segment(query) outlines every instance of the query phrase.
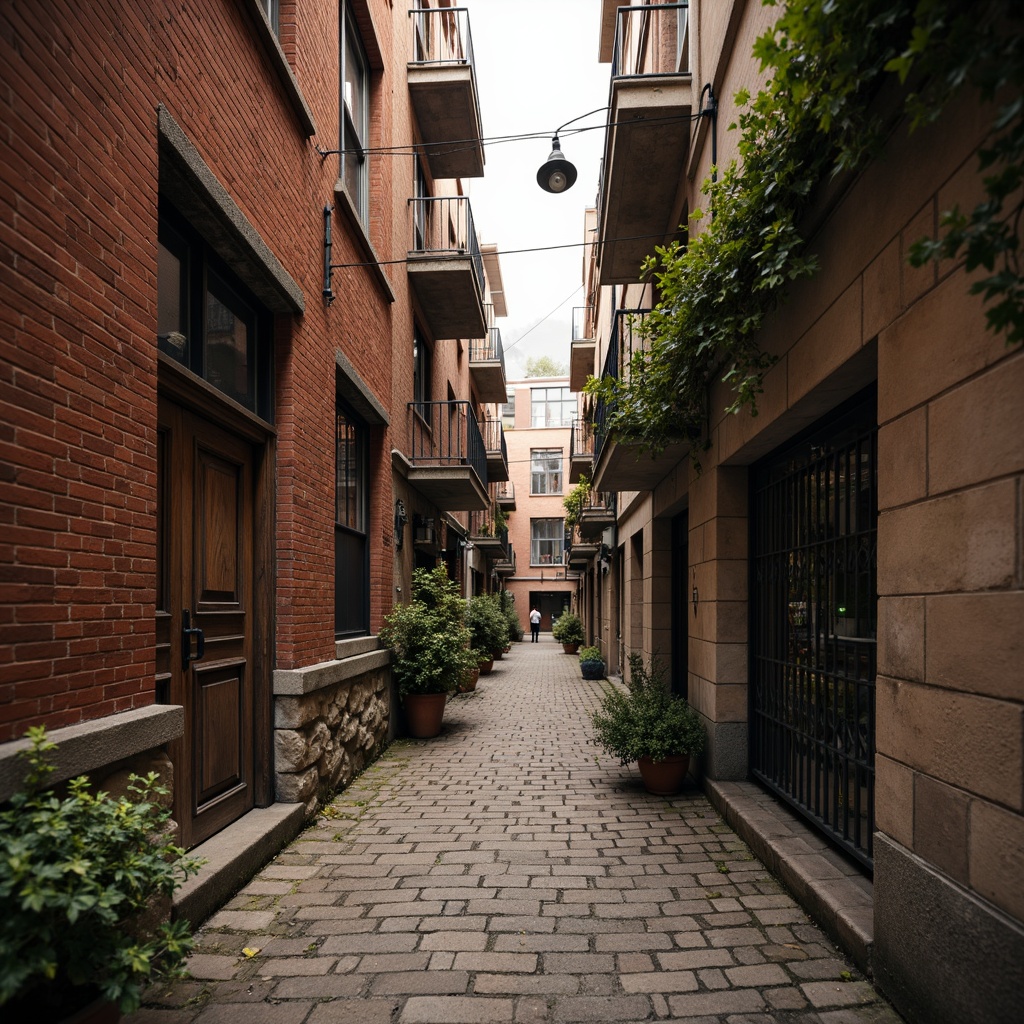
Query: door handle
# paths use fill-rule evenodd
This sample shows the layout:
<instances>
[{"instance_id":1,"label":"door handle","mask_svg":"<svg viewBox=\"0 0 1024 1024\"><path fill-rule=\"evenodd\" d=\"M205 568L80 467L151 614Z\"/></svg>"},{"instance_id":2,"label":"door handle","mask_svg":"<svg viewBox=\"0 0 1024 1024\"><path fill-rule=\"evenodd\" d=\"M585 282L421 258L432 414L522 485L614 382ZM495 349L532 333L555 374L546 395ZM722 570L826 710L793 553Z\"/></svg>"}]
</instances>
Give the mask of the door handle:
<instances>
[{"instance_id":1,"label":"door handle","mask_svg":"<svg viewBox=\"0 0 1024 1024\"><path fill-rule=\"evenodd\" d=\"M182 613L182 658L183 668L188 668L190 662L202 660L205 650L205 637L202 629L197 627L191 627L191 617L188 609L184 609ZM192 653L192 640L194 636L196 640L195 654Z\"/></svg>"}]
</instances>

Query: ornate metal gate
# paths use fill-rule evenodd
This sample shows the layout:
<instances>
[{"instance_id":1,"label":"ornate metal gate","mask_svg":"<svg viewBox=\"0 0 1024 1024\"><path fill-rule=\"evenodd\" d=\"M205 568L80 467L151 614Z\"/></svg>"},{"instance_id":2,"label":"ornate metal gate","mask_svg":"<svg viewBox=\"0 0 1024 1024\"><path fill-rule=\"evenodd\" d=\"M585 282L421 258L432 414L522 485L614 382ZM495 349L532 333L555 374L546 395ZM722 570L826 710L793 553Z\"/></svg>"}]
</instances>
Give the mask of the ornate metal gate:
<instances>
[{"instance_id":1,"label":"ornate metal gate","mask_svg":"<svg viewBox=\"0 0 1024 1024\"><path fill-rule=\"evenodd\" d=\"M865 866L871 867L873 830L876 642L876 401L873 393L754 468L752 504L752 556L751 763L753 776L782 797Z\"/></svg>"}]
</instances>

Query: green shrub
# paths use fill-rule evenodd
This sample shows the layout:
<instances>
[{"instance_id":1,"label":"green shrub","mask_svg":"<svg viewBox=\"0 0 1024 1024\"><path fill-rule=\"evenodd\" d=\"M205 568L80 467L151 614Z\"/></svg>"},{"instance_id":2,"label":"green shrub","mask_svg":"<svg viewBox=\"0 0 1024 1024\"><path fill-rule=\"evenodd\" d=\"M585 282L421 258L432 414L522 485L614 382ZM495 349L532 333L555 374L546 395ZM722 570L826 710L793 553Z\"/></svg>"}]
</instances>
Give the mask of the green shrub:
<instances>
[{"instance_id":1,"label":"green shrub","mask_svg":"<svg viewBox=\"0 0 1024 1024\"><path fill-rule=\"evenodd\" d=\"M385 618L385 625L380 634L381 640L392 652L392 669L401 696L412 694L450 692L456 688L466 668L476 666L471 634L465 623L466 605L459 593L458 584L449 579L444 565L440 564L432 570L418 569L413 572L413 599L409 604L397 605Z\"/></svg>"},{"instance_id":2,"label":"green shrub","mask_svg":"<svg viewBox=\"0 0 1024 1024\"><path fill-rule=\"evenodd\" d=\"M115 798L102 791L93 792L86 776L70 780L63 796L43 788L53 768L48 757L57 746L46 739L45 729L37 727L27 731L31 746L23 753L28 765L25 783L0 813L0 1003L18 1020L27 1012L40 1021L58 1019L102 996L128 1014L139 1006L143 989L152 982L182 975L182 963L193 945L187 921L174 921L147 928L145 922L188 876L197 872L201 862L184 856L167 827L171 811L159 803L168 791L159 785L156 773L130 777L129 796Z\"/></svg>"},{"instance_id":3,"label":"green shrub","mask_svg":"<svg viewBox=\"0 0 1024 1024\"><path fill-rule=\"evenodd\" d=\"M584 639L584 633L582 623L579 617L570 612L566 612L555 621L552 630L554 639L564 645L569 645L582 643Z\"/></svg>"},{"instance_id":4,"label":"green shrub","mask_svg":"<svg viewBox=\"0 0 1024 1024\"><path fill-rule=\"evenodd\" d=\"M669 693L665 686L662 673L656 661L652 660L649 671L638 654L631 654L629 660L631 681L628 690L608 684L600 706L592 715L596 741L624 765L644 757L659 761L676 754L698 755L705 747L705 730L700 718L683 697Z\"/></svg>"},{"instance_id":5,"label":"green shrub","mask_svg":"<svg viewBox=\"0 0 1024 1024\"><path fill-rule=\"evenodd\" d=\"M595 646L585 646L579 652L579 658L580 662L603 662L604 660L601 650Z\"/></svg>"},{"instance_id":6,"label":"green shrub","mask_svg":"<svg viewBox=\"0 0 1024 1024\"><path fill-rule=\"evenodd\" d=\"M500 609L498 601L494 595L479 595L470 599L467 605L466 615L467 625L471 633L473 647L487 651L502 651L508 642L508 624L505 616Z\"/></svg>"},{"instance_id":7,"label":"green shrub","mask_svg":"<svg viewBox=\"0 0 1024 1024\"><path fill-rule=\"evenodd\" d=\"M510 591L502 590L498 596L500 608L507 622L508 642L517 642L522 641L524 634L524 629L515 608L515 597Z\"/></svg>"}]
</instances>

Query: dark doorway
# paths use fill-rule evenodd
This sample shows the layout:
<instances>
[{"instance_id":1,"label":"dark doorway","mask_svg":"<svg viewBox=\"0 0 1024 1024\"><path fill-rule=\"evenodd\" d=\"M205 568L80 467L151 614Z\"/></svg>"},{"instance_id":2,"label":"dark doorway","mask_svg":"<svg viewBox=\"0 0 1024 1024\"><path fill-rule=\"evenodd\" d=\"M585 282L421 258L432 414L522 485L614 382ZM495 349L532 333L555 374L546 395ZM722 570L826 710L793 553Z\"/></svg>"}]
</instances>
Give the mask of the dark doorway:
<instances>
[{"instance_id":1,"label":"dark doorway","mask_svg":"<svg viewBox=\"0 0 1024 1024\"><path fill-rule=\"evenodd\" d=\"M531 591L529 597L529 606L531 611L535 607L539 609L542 615L540 626L541 632L549 632L552 627L552 620L570 609L571 597L570 592L545 592Z\"/></svg>"},{"instance_id":2,"label":"dark doorway","mask_svg":"<svg viewBox=\"0 0 1024 1024\"><path fill-rule=\"evenodd\" d=\"M671 684L672 692L687 698L688 692L688 635L691 604L689 597L690 593L688 551L688 511L684 511L673 518L671 527L672 533L672 606L671 619L672 637L671 660Z\"/></svg>"},{"instance_id":3,"label":"dark doorway","mask_svg":"<svg viewBox=\"0 0 1024 1024\"><path fill-rule=\"evenodd\" d=\"M804 816L865 866L871 866L873 829L876 641L876 404L873 390L755 467L752 480L751 551L751 702L750 751L753 776L798 809Z\"/></svg>"}]
</instances>

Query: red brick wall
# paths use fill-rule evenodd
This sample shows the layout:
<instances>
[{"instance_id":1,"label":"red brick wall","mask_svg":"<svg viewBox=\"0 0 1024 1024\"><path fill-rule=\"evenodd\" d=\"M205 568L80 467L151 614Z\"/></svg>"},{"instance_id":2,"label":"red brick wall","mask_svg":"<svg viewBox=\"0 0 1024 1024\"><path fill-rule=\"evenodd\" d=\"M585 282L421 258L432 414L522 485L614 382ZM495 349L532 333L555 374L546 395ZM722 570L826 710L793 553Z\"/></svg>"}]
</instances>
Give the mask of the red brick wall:
<instances>
[{"instance_id":1,"label":"red brick wall","mask_svg":"<svg viewBox=\"0 0 1024 1024\"><path fill-rule=\"evenodd\" d=\"M218 0L196 7L150 0L81 4L53 2L4 6L0 16L0 126L0 524L0 742L40 720L54 728L149 703L153 698L157 366L154 340L158 172L156 107L162 102L297 284L307 300L304 316L279 316L276 329L277 503L277 664L285 668L333 657L333 465L335 350L341 348L385 407L390 404L392 308L366 269L335 271L336 304L326 311L322 303L322 207L332 200L338 157L321 160L312 143L334 150L338 143L337 5L284 5L284 46L320 134L308 141L243 2ZM390 595L390 441L380 429L374 435L371 528L373 625ZM392 187L393 163L373 161L373 245L388 260L394 245L392 204L405 212L404 190ZM391 131L390 95L402 91L384 74L377 79L371 144L380 144ZM387 0L369 0L386 62L391 62L393 12ZM336 216L334 260L346 264L366 260Z\"/></svg>"}]
</instances>

